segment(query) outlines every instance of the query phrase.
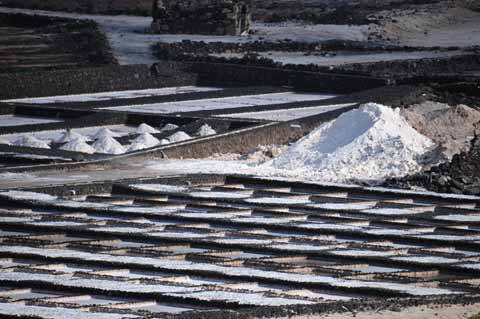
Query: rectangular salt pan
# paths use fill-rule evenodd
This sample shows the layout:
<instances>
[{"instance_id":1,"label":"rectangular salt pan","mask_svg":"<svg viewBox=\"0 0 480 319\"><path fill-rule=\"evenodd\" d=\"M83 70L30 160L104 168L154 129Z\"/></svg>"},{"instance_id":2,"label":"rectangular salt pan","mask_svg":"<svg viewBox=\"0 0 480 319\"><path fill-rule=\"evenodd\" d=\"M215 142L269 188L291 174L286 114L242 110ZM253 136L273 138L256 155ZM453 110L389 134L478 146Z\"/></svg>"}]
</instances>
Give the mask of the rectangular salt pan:
<instances>
[{"instance_id":1,"label":"rectangular salt pan","mask_svg":"<svg viewBox=\"0 0 480 319\"><path fill-rule=\"evenodd\" d=\"M128 99L145 97L149 97L169 95L186 93L215 91L222 90L221 88L188 86L181 87L172 87L155 89L120 91L105 92L89 94L69 95L35 98L17 99L4 101L7 102L12 102L36 104L59 103L84 102L89 102L120 99Z\"/></svg>"},{"instance_id":2,"label":"rectangular salt pan","mask_svg":"<svg viewBox=\"0 0 480 319\"><path fill-rule=\"evenodd\" d=\"M168 313L175 314L193 310L193 308L184 307L184 306L167 305L154 302L150 302L152 303L147 303L133 304L129 305L129 309L136 310L141 310L148 311L156 313Z\"/></svg>"},{"instance_id":3,"label":"rectangular salt pan","mask_svg":"<svg viewBox=\"0 0 480 319\"><path fill-rule=\"evenodd\" d=\"M60 300L56 301L59 302L70 304L75 304L84 306L91 305L105 305L123 303L127 301L123 299L117 299L109 297L96 296L92 296L86 295L87 296L82 296L67 298Z\"/></svg>"},{"instance_id":4,"label":"rectangular salt pan","mask_svg":"<svg viewBox=\"0 0 480 319\"><path fill-rule=\"evenodd\" d=\"M63 122L63 120L51 119L52 118L30 117L26 116L6 115L0 115L0 127L8 127L24 125L30 125L39 124L54 123Z\"/></svg>"},{"instance_id":5,"label":"rectangular salt pan","mask_svg":"<svg viewBox=\"0 0 480 319\"><path fill-rule=\"evenodd\" d=\"M105 108L109 110L133 112L134 113L170 113L183 112L204 111L221 109L225 109L245 107L250 107L266 105L283 104L295 102L318 100L328 99L334 97L333 95L297 93L289 92L285 93L279 93L221 98L173 102L125 106Z\"/></svg>"},{"instance_id":6,"label":"rectangular salt pan","mask_svg":"<svg viewBox=\"0 0 480 319\"><path fill-rule=\"evenodd\" d=\"M288 109L268 111L252 112L219 115L218 117L236 118L247 119L263 120L274 121L288 121L297 119L316 115L339 109L345 108L356 104L352 103L349 103L347 104L327 105L323 106L304 108Z\"/></svg>"},{"instance_id":7,"label":"rectangular salt pan","mask_svg":"<svg viewBox=\"0 0 480 319\"><path fill-rule=\"evenodd\" d=\"M65 295L65 293L46 291L31 290L27 289L28 290L21 290L17 292L15 291L10 292L6 291L1 293L1 296L10 298L12 300L35 299L44 298L59 297Z\"/></svg>"}]
</instances>

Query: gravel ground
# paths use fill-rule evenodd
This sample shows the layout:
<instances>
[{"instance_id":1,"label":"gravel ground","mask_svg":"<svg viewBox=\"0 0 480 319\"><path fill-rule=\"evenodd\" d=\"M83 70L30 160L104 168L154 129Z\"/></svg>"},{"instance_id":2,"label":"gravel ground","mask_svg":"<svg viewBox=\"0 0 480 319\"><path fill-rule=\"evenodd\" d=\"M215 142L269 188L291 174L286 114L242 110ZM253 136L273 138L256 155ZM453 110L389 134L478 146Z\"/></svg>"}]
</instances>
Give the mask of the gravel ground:
<instances>
[{"instance_id":1,"label":"gravel ground","mask_svg":"<svg viewBox=\"0 0 480 319\"><path fill-rule=\"evenodd\" d=\"M429 306L411 307L403 309L400 311L389 311L367 312L353 313L335 314L331 314L323 316L310 316L300 317L297 319L311 319L315 318L330 319L345 319L349 318L364 319L402 319L406 318L425 319L429 319L433 318L440 319L463 319L480 312L480 304L474 304L472 305L463 305L441 306Z\"/></svg>"},{"instance_id":2,"label":"gravel ground","mask_svg":"<svg viewBox=\"0 0 480 319\"><path fill-rule=\"evenodd\" d=\"M383 31L380 31L380 38L395 44L419 47L449 47L453 46L466 47L480 45L480 12L473 11L467 8L453 4L449 1L442 1L444 2L434 4L414 6L408 9L397 9L379 12L375 16L380 18Z\"/></svg>"}]
</instances>

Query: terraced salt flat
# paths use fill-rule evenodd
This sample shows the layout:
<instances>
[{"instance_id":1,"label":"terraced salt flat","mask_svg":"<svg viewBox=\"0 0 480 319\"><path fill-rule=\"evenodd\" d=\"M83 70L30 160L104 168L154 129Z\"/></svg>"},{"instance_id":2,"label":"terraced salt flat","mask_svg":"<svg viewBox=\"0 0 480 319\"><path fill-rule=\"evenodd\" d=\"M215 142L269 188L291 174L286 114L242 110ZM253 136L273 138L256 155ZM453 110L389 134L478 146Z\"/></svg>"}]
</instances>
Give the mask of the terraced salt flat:
<instances>
[{"instance_id":1,"label":"terraced salt flat","mask_svg":"<svg viewBox=\"0 0 480 319\"><path fill-rule=\"evenodd\" d=\"M96 192L94 187L77 186L87 192L72 196L56 196L57 189L15 190L0 192L1 201L10 205L0 205L0 281L18 290L13 300L7 300L8 307L0 308L0 315L27 314L34 308L24 309L26 305L42 308L37 313L42 319L81 318L86 314L102 318L101 312L108 313L113 318L156 317L189 314L205 319L213 309L232 316L240 308L299 306L314 315L319 303L348 302L352 300L418 298L424 301L456 295L468 295L478 291L469 282L479 280L478 266L479 246L477 230L449 227L458 225L458 221L436 220L435 208L443 208L444 197L430 193L427 197L420 194L391 193L383 200L384 191L373 188L350 187L267 180L236 176L199 178L184 180L180 177L143 179L117 183L111 193ZM458 197L455 201L476 207L480 199ZM467 216L477 209L457 210L454 215ZM37 287L55 287L55 295ZM13 293L0 289L0 296ZM21 296L25 303L13 304ZM81 296L71 291L82 291Z\"/></svg>"},{"instance_id":2,"label":"terraced salt flat","mask_svg":"<svg viewBox=\"0 0 480 319\"><path fill-rule=\"evenodd\" d=\"M313 116L340 109L355 105L355 103L348 103L344 104L330 105L316 107L302 108L268 111L250 112L219 115L217 117L237 118L248 119L262 120L277 121L289 121L305 117Z\"/></svg>"},{"instance_id":3,"label":"terraced salt flat","mask_svg":"<svg viewBox=\"0 0 480 319\"><path fill-rule=\"evenodd\" d=\"M283 104L306 101L324 100L335 97L335 95L286 92L284 93L277 93L231 97L172 102L136 105L131 105L103 108L107 110L131 112L132 113L146 113L163 114L187 112L207 111L212 110L260 106Z\"/></svg>"},{"instance_id":4,"label":"terraced salt flat","mask_svg":"<svg viewBox=\"0 0 480 319\"><path fill-rule=\"evenodd\" d=\"M179 94L218 91L223 89L219 88L211 87L186 86L179 87L171 87L155 89L136 90L118 91L103 92L99 93L86 94L68 95L45 97L6 100L2 102L9 102L33 104L67 103L80 102L90 102L110 100L121 99L129 99L145 97L152 97ZM1 117L0 119L0 127L1 125Z\"/></svg>"},{"instance_id":5,"label":"terraced salt flat","mask_svg":"<svg viewBox=\"0 0 480 319\"><path fill-rule=\"evenodd\" d=\"M0 115L0 127L5 127L25 125L43 124L50 123L56 123L63 122L63 120L60 120L51 118L33 117L29 116L9 115Z\"/></svg>"}]
</instances>

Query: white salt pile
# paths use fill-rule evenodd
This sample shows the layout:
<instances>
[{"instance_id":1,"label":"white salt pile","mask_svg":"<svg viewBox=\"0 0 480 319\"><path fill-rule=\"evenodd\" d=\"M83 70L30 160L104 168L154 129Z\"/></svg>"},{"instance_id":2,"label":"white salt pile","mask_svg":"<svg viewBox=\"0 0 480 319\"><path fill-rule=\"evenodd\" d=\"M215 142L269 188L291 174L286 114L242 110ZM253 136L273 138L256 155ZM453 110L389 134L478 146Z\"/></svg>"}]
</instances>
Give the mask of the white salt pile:
<instances>
[{"instance_id":1,"label":"white salt pile","mask_svg":"<svg viewBox=\"0 0 480 319\"><path fill-rule=\"evenodd\" d=\"M217 132L210 126L211 125L205 124L199 128L197 132L197 135L204 137L204 136L208 136L217 134Z\"/></svg>"},{"instance_id":2,"label":"white salt pile","mask_svg":"<svg viewBox=\"0 0 480 319\"><path fill-rule=\"evenodd\" d=\"M160 132L164 132L174 130L179 128L179 126L174 124L169 124L171 123L167 124L162 128L161 127Z\"/></svg>"},{"instance_id":3,"label":"white salt pile","mask_svg":"<svg viewBox=\"0 0 480 319\"><path fill-rule=\"evenodd\" d=\"M23 137L20 142L19 145L27 147L37 148L41 148L50 149L50 147L48 143L42 140L40 140L35 137L30 135L27 135Z\"/></svg>"},{"instance_id":4,"label":"white salt pile","mask_svg":"<svg viewBox=\"0 0 480 319\"><path fill-rule=\"evenodd\" d=\"M102 128L94 135L94 139L96 140L101 138L110 137L114 138L115 137L120 137L120 134L113 131L107 128Z\"/></svg>"},{"instance_id":5,"label":"white salt pile","mask_svg":"<svg viewBox=\"0 0 480 319\"><path fill-rule=\"evenodd\" d=\"M379 181L389 177L399 177L422 170L421 157L434 147L434 143L411 127L399 113L399 110L395 110L383 105L369 103L355 110L350 111L343 114L335 120L324 124L305 137L300 140L277 158L264 164L265 169L284 170L298 172L299 176L315 175L315 179L327 181L344 182L359 180L368 181Z\"/></svg>"},{"instance_id":6,"label":"white salt pile","mask_svg":"<svg viewBox=\"0 0 480 319\"><path fill-rule=\"evenodd\" d=\"M56 143L67 143L76 140L84 142L92 141L91 140L90 138L78 133L71 130L66 130L68 131L63 132L61 137L55 140Z\"/></svg>"},{"instance_id":7,"label":"white salt pile","mask_svg":"<svg viewBox=\"0 0 480 319\"><path fill-rule=\"evenodd\" d=\"M138 136L133 142L128 149L129 152L145 149L150 148L156 146L160 144L160 141L149 133L143 133Z\"/></svg>"},{"instance_id":8,"label":"white salt pile","mask_svg":"<svg viewBox=\"0 0 480 319\"><path fill-rule=\"evenodd\" d=\"M104 136L99 138L94 142L92 146L95 150L97 153L110 154L116 155L125 153L126 151L125 147L124 147L117 141L112 137L110 136Z\"/></svg>"},{"instance_id":9,"label":"white salt pile","mask_svg":"<svg viewBox=\"0 0 480 319\"><path fill-rule=\"evenodd\" d=\"M167 138L171 143L174 143L184 141L191 139L193 138L188 135L188 134L182 131L179 131L175 133Z\"/></svg>"},{"instance_id":10,"label":"white salt pile","mask_svg":"<svg viewBox=\"0 0 480 319\"><path fill-rule=\"evenodd\" d=\"M72 140L69 142L61 146L59 149L69 151L79 152L84 153L91 154L95 153L95 149L84 141L76 139L77 140Z\"/></svg>"},{"instance_id":11,"label":"white salt pile","mask_svg":"<svg viewBox=\"0 0 480 319\"><path fill-rule=\"evenodd\" d=\"M140 134L144 133L148 133L152 134L155 133L159 133L160 131L149 125L145 123L143 123L139 125L136 130L136 133Z\"/></svg>"}]
</instances>

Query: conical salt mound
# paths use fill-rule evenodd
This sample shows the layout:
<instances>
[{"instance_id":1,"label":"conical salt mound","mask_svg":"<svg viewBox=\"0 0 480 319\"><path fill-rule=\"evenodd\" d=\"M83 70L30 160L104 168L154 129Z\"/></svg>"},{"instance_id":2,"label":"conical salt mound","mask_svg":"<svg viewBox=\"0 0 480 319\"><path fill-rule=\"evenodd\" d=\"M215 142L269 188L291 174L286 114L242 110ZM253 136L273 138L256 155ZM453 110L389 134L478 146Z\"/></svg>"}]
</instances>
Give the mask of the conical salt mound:
<instances>
[{"instance_id":1,"label":"conical salt mound","mask_svg":"<svg viewBox=\"0 0 480 319\"><path fill-rule=\"evenodd\" d=\"M179 131L175 133L167 138L171 143L175 143L188 140L192 138L189 135L182 131Z\"/></svg>"},{"instance_id":2,"label":"conical salt mound","mask_svg":"<svg viewBox=\"0 0 480 319\"><path fill-rule=\"evenodd\" d=\"M143 123L137 127L136 132L136 133L140 134L145 133L151 133L149 134L159 133L160 131L156 129L155 128L148 125L148 124Z\"/></svg>"},{"instance_id":3,"label":"conical salt mound","mask_svg":"<svg viewBox=\"0 0 480 319\"><path fill-rule=\"evenodd\" d=\"M35 137L30 135L27 135L23 137L20 143L21 146L36 148L39 148L50 149L50 147L48 143L42 140L40 140Z\"/></svg>"},{"instance_id":4,"label":"conical salt mound","mask_svg":"<svg viewBox=\"0 0 480 319\"><path fill-rule=\"evenodd\" d=\"M60 147L59 149L69 151L79 152L84 153L91 154L95 153L95 149L91 146L85 142L80 140L73 140L69 142Z\"/></svg>"},{"instance_id":5,"label":"conical salt mound","mask_svg":"<svg viewBox=\"0 0 480 319\"><path fill-rule=\"evenodd\" d=\"M159 132L164 132L174 130L179 128L179 126L174 124L169 124L171 123L167 124L159 130L161 131Z\"/></svg>"},{"instance_id":6,"label":"conical salt mound","mask_svg":"<svg viewBox=\"0 0 480 319\"><path fill-rule=\"evenodd\" d=\"M197 132L197 135L204 137L204 136L208 136L217 134L217 132L210 126L211 125L205 124L199 128Z\"/></svg>"},{"instance_id":7,"label":"conical salt mound","mask_svg":"<svg viewBox=\"0 0 480 319\"><path fill-rule=\"evenodd\" d=\"M148 147L152 147L157 145L161 142L159 140L150 134L148 133L144 133L140 135L134 140L134 142L139 143L145 144Z\"/></svg>"},{"instance_id":8,"label":"conical salt mound","mask_svg":"<svg viewBox=\"0 0 480 319\"><path fill-rule=\"evenodd\" d=\"M117 155L122 154L126 152L125 147L123 146L117 141L112 137L107 136L103 136L96 140L92 145L92 146L95 150L97 153L108 154Z\"/></svg>"},{"instance_id":9,"label":"conical salt mound","mask_svg":"<svg viewBox=\"0 0 480 319\"><path fill-rule=\"evenodd\" d=\"M91 141L92 140L88 137L78 133L71 130L66 130L68 131L63 132L61 137L58 139L54 141L57 143L67 143L76 140L80 141L85 142Z\"/></svg>"},{"instance_id":10,"label":"conical salt mound","mask_svg":"<svg viewBox=\"0 0 480 319\"><path fill-rule=\"evenodd\" d=\"M112 131L110 129L106 128L102 128L94 135L94 139L96 140L105 137L120 137L120 134Z\"/></svg>"},{"instance_id":11,"label":"conical salt mound","mask_svg":"<svg viewBox=\"0 0 480 319\"><path fill-rule=\"evenodd\" d=\"M401 177L421 170L424 164L424 156L434 147L434 143L411 127L404 118L400 115L399 111L383 105L368 103L357 109L344 113L336 119L324 124L296 143L277 158L265 164L271 168L292 171L302 171L326 181L345 182L356 180L377 181L392 177Z\"/></svg>"},{"instance_id":12,"label":"conical salt mound","mask_svg":"<svg viewBox=\"0 0 480 319\"><path fill-rule=\"evenodd\" d=\"M149 133L143 133L136 138L130 146L128 150L129 151L135 151L150 148L156 146L160 144L160 141Z\"/></svg>"}]
</instances>

